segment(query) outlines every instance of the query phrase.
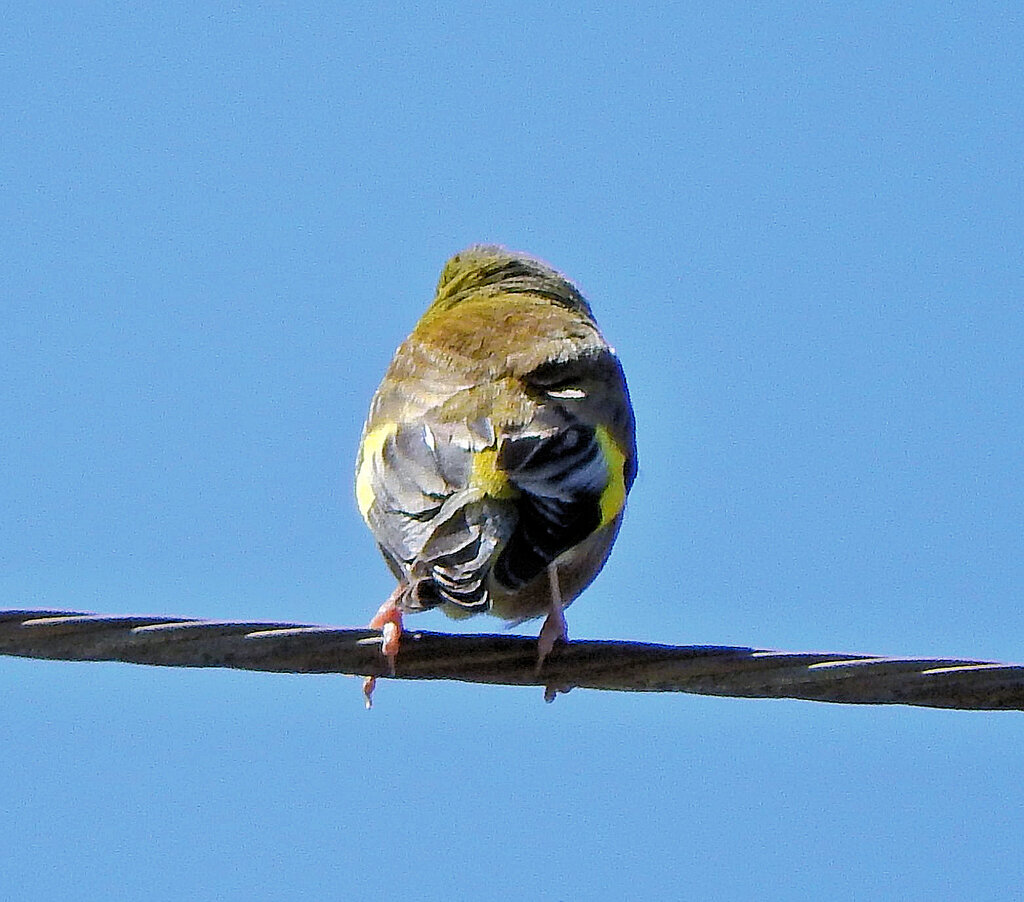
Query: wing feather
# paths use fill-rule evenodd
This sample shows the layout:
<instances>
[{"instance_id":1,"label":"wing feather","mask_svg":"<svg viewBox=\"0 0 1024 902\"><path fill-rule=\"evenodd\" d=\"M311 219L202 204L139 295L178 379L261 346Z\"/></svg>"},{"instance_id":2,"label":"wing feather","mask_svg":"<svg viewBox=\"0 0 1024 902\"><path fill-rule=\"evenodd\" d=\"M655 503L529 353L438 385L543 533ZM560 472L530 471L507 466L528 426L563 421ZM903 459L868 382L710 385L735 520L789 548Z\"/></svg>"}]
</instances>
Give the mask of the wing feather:
<instances>
[{"instance_id":1,"label":"wing feather","mask_svg":"<svg viewBox=\"0 0 1024 902\"><path fill-rule=\"evenodd\" d=\"M547 364L522 380L523 404L533 412L517 425L498 425L492 414L471 421L449 420L438 411L421 408L420 420L376 426L359 471L359 497L370 499L364 514L392 567L409 586L402 606L413 610L447 602L472 611L488 607L491 578L502 590L513 591L533 581L554 561L618 515L635 472L632 417L620 366L608 349L591 357ZM498 389L484 382L476 388L487 398ZM382 411L392 406L382 401L377 408Z\"/></svg>"}]
</instances>

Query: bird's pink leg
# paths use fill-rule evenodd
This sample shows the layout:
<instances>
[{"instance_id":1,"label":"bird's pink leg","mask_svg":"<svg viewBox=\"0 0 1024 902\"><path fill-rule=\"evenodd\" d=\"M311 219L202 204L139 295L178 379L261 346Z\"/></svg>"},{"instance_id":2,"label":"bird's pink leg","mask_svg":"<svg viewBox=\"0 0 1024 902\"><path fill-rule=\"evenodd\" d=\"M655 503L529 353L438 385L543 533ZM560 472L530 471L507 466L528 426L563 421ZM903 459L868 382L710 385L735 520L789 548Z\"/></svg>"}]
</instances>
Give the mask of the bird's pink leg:
<instances>
[{"instance_id":1,"label":"bird's pink leg","mask_svg":"<svg viewBox=\"0 0 1024 902\"><path fill-rule=\"evenodd\" d=\"M388 599L379 609L369 623L370 629L378 629L382 631L382 652L388 661L391 674L395 674L395 668L403 627L402 614L398 603L404 587L400 584ZM367 708L372 707L372 696L376 683L376 677L371 676L364 679L363 690Z\"/></svg>"},{"instance_id":2,"label":"bird's pink leg","mask_svg":"<svg viewBox=\"0 0 1024 902\"><path fill-rule=\"evenodd\" d=\"M552 650L556 642L568 640L567 625L562 608L558 606L557 608L553 607L545 620L538 637L538 658L536 670L539 674L545 660Z\"/></svg>"},{"instance_id":3,"label":"bird's pink leg","mask_svg":"<svg viewBox=\"0 0 1024 902\"><path fill-rule=\"evenodd\" d=\"M548 569L551 592L549 611L538 637L538 660L535 672L539 673L545 660L552 650L556 641L567 641L568 637L566 620L564 614L556 567L553 563Z\"/></svg>"},{"instance_id":4,"label":"bird's pink leg","mask_svg":"<svg viewBox=\"0 0 1024 902\"><path fill-rule=\"evenodd\" d=\"M568 641L567 623L565 618L556 565L550 564L548 570L551 592L549 612L538 637L538 660L535 672L539 674L545 660L552 650L557 641ZM552 702L559 693L568 693L572 687L564 684L549 684L545 686L544 698L546 702Z\"/></svg>"},{"instance_id":5,"label":"bird's pink leg","mask_svg":"<svg viewBox=\"0 0 1024 902\"><path fill-rule=\"evenodd\" d=\"M402 614L397 602L398 593L396 592L381 606L376 614L369 622L369 628L381 630L383 635L382 652L388 660L392 674L394 673L396 660L399 649L401 635L403 631L403 623Z\"/></svg>"}]
</instances>

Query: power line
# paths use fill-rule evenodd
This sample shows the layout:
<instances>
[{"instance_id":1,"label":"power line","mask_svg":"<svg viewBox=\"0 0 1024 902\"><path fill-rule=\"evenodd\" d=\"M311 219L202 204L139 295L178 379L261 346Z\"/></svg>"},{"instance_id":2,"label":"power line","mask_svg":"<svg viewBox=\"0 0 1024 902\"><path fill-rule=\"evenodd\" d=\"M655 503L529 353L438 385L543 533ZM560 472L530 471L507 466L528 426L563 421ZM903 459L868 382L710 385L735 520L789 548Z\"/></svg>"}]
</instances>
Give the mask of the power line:
<instances>
[{"instance_id":1,"label":"power line","mask_svg":"<svg viewBox=\"0 0 1024 902\"><path fill-rule=\"evenodd\" d=\"M906 658L828 653L796 653L731 646L672 646L624 641L576 640L556 646L539 675L536 671L537 645L533 638L504 634L459 635L411 630L404 633L394 679L453 680L476 683L643 692L678 692L748 698L787 698L858 704L902 704L970 710L1024 710L1024 666L947 658ZM281 622L217 621L151 616L119 616L49 610L0 610L0 654L65 661L111 661L177 667L217 667L285 673L338 673L391 678L381 652L379 631Z\"/></svg>"}]
</instances>

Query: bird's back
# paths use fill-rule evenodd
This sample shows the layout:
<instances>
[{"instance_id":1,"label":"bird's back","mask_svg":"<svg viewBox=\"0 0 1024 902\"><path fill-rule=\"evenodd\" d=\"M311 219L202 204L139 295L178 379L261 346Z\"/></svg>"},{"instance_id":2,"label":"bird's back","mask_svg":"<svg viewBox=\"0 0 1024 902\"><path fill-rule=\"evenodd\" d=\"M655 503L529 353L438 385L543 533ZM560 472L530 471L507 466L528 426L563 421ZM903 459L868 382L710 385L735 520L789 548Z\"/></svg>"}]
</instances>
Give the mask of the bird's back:
<instances>
[{"instance_id":1,"label":"bird's back","mask_svg":"<svg viewBox=\"0 0 1024 902\"><path fill-rule=\"evenodd\" d=\"M371 405L357 467L357 494L362 512L397 577L409 584L403 605L408 610L441 604L452 612L488 609L512 620L543 614L550 597L543 577L549 565L557 561L566 604L582 590L602 566L613 541L636 466L632 415L622 370L584 304L554 302L551 297L529 291L472 291L471 284L454 303L435 303L397 352Z\"/></svg>"}]
</instances>

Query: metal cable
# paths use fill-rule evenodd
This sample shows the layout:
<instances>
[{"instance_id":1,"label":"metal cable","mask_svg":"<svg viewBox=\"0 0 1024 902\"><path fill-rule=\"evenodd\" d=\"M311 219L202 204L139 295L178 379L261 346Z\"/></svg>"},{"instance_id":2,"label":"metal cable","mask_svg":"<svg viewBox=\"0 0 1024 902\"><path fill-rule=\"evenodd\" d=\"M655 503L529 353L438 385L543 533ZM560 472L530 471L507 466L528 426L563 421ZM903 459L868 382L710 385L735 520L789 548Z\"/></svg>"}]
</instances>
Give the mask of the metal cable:
<instances>
[{"instance_id":1,"label":"metal cable","mask_svg":"<svg viewBox=\"0 0 1024 902\"><path fill-rule=\"evenodd\" d=\"M678 692L750 698L789 698L857 704L900 704L972 710L1024 710L1024 666L961 659L885 657L828 653L795 653L727 646L673 646L623 641L576 640L557 645L537 674L537 642L532 638L503 634L459 635L418 631L404 632L395 674L390 674L380 651L380 632L291 623L199 620L150 616L117 616L49 610L0 610L0 654L66 661L112 661L178 667L218 667L288 673L338 673L406 679L447 679L479 683L545 686L563 691L573 687L625 691Z\"/></svg>"}]
</instances>

